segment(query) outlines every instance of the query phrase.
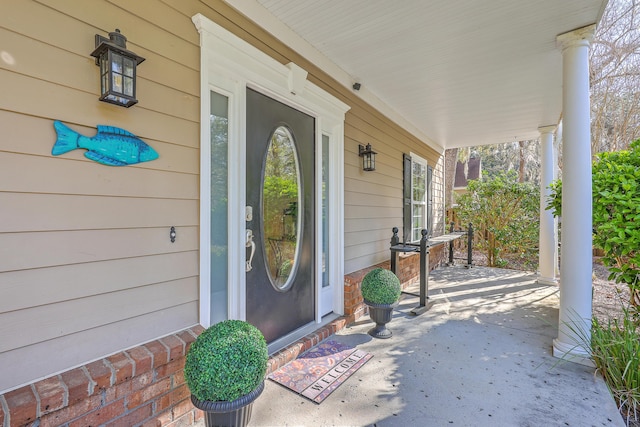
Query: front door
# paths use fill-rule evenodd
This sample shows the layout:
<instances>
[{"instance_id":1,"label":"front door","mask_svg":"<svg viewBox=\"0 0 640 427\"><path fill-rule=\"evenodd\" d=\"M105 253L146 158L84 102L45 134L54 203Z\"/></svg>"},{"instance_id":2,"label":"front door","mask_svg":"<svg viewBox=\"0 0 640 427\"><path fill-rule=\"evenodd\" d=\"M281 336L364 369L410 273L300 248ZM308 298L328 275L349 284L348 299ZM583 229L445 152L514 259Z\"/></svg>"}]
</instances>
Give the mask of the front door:
<instances>
[{"instance_id":1,"label":"front door","mask_svg":"<svg viewBox=\"0 0 640 427\"><path fill-rule=\"evenodd\" d=\"M315 119L308 115L253 90L247 88L246 163L246 226L247 230L246 287L246 319L262 331L268 344L315 320L315 198L314 191L315 169Z\"/></svg>"}]
</instances>

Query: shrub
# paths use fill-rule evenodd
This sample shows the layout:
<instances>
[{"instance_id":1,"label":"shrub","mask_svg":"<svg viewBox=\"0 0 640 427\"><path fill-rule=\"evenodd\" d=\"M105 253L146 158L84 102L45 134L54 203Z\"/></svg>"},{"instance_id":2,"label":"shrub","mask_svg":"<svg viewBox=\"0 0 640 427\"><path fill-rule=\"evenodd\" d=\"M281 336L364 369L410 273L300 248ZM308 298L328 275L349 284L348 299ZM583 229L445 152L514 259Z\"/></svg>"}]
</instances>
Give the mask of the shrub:
<instances>
[{"instance_id":1,"label":"shrub","mask_svg":"<svg viewBox=\"0 0 640 427\"><path fill-rule=\"evenodd\" d=\"M197 399L205 401L232 401L251 392L264 380L267 368L268 354L266 342L261 332L254 326L246 322L238 320L226 320L207 328L192 344L186 356L184 372L186 382L191 392Z\"/></svg>"},{"instance_id":2,"label":"shrub","mask_svg":"<svg viewBox=\"0 0 640 427\"><path fill-rule=\"evenodd\" d=\"M371 303L378 304L392 304L399 300L401 292L401 287L400 282L396 275L389 270L377 268L368 273L363 279L361 287L361 292L364 300Z\"/></svg>"},{"instance_id":3,"label":"shrub","mask_svg":"<svg viewBox=\"0 0 640 427\"><path fill-rule=\"evenodd\" d=\"M478 248L486 253L488 266L506 266L505 254L517 254L534 268L537 264L537 254L539 235L539 206L540 202L538 186L531 183L519 183L514 170L508 173L502 173L490 179L476 180L469 181L466 193L457 198L458 206L456 210L461 223L466 224L470 222L479 236L477 240Z\"/></svg>"}]
</instances>

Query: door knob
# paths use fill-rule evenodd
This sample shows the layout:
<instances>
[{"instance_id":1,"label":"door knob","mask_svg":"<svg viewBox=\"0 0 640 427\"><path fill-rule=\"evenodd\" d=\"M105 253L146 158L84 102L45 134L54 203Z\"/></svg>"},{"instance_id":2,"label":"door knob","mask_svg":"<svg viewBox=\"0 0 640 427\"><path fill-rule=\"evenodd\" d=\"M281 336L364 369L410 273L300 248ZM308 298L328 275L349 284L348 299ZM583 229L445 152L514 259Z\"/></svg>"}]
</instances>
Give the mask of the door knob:
<instances>
[{"instance_id":1,"label":"door knob","mask_svg":"<svg viewBox=\"0 0 640 427\"><path fill-rule=\"evenodd\" d=\"M255 252L256 246L254 241L253 240L253 233L251 229L247 229L246 232L246 246L247 248L251 248L250 256L248 260L246 262L246 272L248 272L252 270L252 262Z\"/></svg>"}]
</instances>

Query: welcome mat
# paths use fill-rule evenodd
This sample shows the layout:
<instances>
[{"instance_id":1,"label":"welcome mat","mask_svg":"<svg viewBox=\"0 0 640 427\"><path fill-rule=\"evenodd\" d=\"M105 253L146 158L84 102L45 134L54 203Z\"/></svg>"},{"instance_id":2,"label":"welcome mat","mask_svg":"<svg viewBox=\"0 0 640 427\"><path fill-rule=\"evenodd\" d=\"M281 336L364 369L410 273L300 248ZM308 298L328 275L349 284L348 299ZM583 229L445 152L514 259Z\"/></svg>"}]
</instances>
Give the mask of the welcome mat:
<instances>
[{"instance_id":1,"label":"welcome mat","mask_svg":"<svg viewBox=\"0 0 640 427\"><path fill-rule=\"evenodd\" d=\"M268 378L319 404L330 394L343 383L356 371L374 355L335 341L328 340L300 355L294 360L270 374Z\"/></svg>"}]
</instances>

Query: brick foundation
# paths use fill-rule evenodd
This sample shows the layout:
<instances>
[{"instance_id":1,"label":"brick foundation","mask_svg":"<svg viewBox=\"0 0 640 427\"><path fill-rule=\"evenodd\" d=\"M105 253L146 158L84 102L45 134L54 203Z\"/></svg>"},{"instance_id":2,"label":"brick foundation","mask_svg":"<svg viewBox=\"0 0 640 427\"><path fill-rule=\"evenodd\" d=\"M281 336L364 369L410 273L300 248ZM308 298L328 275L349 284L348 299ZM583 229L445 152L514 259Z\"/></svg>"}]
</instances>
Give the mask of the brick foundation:
<instances>
[{"instance_id":1,"label":"brick foundation","mask_svg":"<svg viewBox=\"0 0 640 427\"><path fill-rule=\"evenodd\" d=\"M29 426L37 427L60 426L70 427L95 425L118 426L178 426L191 425L203 415L191 405L189 391L184 380L183 370L186 353L190 345L204 328L197 326L87 364L83 366L0 395L0 426L6 427Z\"/></svg>"},{"instance_id":2,"label":"brick foundation","mask_svg":"<svg viewBox=\"0 0 640 427\"><path fill-rule=\"evenodd\" d=\"M56 426L73 427L103 425L108 426L130 426L134 425L163 427L189 426L203 417L203 413L191 404L189 391L184 379L183 371L186 353L190 345L204 329L198 325L189 329L144 344L90 363L66 372L8 392L0 396L0 427L51 427ZM345 315L324 326L271 356L268 363L268 374L293 360L300 354L367 314L367 308L362 301L360 286L363 276L376 267L389 268L389 261L381 263L346 275L344 279ZM419 254L407 254L400 256L398 264L398 275L404 288L419 277ZM430 269L435 268L443 260L444 250L440 247L430 250Z\"/></svg>"},{"instance_id":3,"label":"brick foundation","mask_svg":"<svg viewBox=\"0 0 640 427\"><path fill-rule=\"evenodd\" d=\"M0 427L52 427L57 426L74 427L104 425L109 426L189 426L203 417L203 413L191 404L190 393L184 379L183 371L186 353L190 345L204 329L198 326L87 364L83 366L0 395ZM347 325L346 318L339 318L272 355L268 363L268 374L293 360L301 353L316 345Z\"/></svg>"}]
</instances>

